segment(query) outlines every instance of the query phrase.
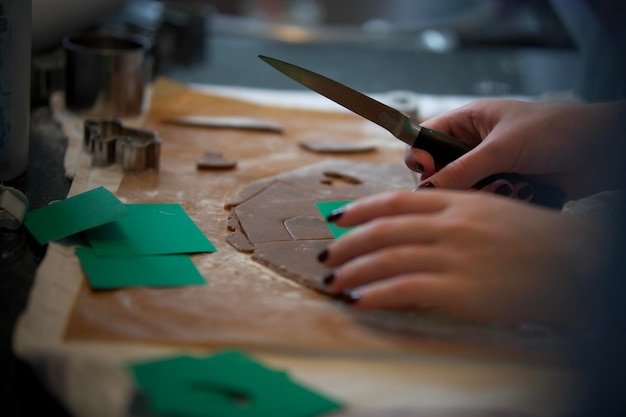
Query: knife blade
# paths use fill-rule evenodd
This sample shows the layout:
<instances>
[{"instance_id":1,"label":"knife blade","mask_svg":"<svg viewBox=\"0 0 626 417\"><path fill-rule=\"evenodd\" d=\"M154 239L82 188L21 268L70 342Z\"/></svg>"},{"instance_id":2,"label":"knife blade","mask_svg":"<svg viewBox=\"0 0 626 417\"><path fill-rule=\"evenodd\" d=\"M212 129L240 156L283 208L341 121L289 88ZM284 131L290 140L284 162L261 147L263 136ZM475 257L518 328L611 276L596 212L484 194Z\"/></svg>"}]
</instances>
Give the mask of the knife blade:
<instances>
[{"instance_id":1,"label":"knife blade","mask_svg":"<svg viewBox=\"0 0 626 417\"><path fill-rule=\"evenodd\" d=\"M262 55L258 56L262 60L291 79L326 97L332 101L386 129L394 136L412 147L426 151L432 156L436 165L440 167L444 166L471 150L471 146L460 140L444 133L414 124L407 115L389 106L332 79L302 67L280 60ZM524 181L532 185L535 191L531 202L553 208L561 208L565 202L565 195L559 188L534 182L519 174L513 173L502 173L492 175L480 181L474 187L479 188L499 179L505 179L513 183Z\"/></svg>"},{"instance_id":2,"label":"knife blade","mask_svg":"<svg viewBox=\"0 0 626 417\"><path fill-rule=\"evenodd\" d=\"M397 138L411 146L429 152L437 165L444 166L469 151L471 147L458 139L440 132L414 124L407 115L368 96L329 78L304 68L270 57L259 55L261 59L279 71L303 85L384 128Z\"/></svg>"}]
</instances>

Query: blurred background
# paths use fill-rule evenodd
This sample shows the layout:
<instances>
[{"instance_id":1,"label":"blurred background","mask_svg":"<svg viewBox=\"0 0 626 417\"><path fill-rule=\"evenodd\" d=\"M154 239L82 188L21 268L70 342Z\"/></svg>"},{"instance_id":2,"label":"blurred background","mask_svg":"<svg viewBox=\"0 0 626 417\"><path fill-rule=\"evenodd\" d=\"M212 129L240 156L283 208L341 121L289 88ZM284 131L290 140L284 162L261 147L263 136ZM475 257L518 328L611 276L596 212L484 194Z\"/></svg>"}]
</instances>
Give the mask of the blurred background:
<instances>
[{"instance_id":1,"label":"blurred background","mask_svg":"<svg viewBox=\"0 0 626 417\"><path fill-rule=\"evenodd\" d=\"M585 49L585 41L598 26L593 18L592 7L583 0L343 0L186 0L171 1L150 0L33 0L33 103L45 103L51 92L63 87L63 55L59 43L64 34L84 30L107 30L126 31L146 36L152 40L151 54L154 60L153 76L166 76L183 82L292 89L302 88L262 63L256 55L263 54L293 62L333 77L363 91L373 93L394 90L411 90L419 93L488 96L515 95L532 96L575 91L583 74L577 69Z\"/></svg>"}]
</instances>

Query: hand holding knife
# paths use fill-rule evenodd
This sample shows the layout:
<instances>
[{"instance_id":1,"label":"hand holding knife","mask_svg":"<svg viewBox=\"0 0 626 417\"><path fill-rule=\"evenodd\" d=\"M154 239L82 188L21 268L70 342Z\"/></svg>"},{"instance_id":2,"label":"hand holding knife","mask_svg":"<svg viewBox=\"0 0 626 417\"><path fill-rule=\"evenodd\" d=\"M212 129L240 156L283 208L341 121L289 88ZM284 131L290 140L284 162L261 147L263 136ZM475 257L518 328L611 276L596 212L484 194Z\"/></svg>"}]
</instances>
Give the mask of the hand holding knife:
<instances>
[{"instance_id":1,"label":"hand holding knife","mask_svg":"<svg viewBox=\"0 0 626 417\"><path fill-rule=\"evenodd\" d=\"M388 130L392 135L413 147L428 152L432 157L437 166L444 166L471 150L471 146L458 139L443 133L414 124L408 116L397 110L333 80L301 67L269 57L260 55L261 59L279 71L296 81L350 110ZM480 181L476 186L483 186L499 179L504 179L513 183L524 181L532 185L535 191L530 202L553 208L561 208L565 202L565 194L557 188L547 185L534 182L521 175L513 173L502 173L492 175Z\"/></svg>"}]
</instances>

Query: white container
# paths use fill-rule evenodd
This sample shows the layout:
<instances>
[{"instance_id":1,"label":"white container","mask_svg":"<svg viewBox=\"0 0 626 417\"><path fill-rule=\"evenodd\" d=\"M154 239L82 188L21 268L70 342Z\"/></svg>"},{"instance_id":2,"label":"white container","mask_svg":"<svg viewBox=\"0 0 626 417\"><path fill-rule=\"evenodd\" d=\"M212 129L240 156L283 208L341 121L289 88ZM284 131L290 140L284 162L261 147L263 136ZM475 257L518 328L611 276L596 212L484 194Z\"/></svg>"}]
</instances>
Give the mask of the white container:
<instances>
[{"instance_id":1,"label":"white container","mask_svg":"<svg viewBox=\"0 0 626 417\"><path fill-rule=\"evenodd\" d=\"M17 177L26 170L28 159L30 111L31 40L31 21L32 5L31 0L0 0L0 181L8 181Z\"/></svg>"}]
</instances>

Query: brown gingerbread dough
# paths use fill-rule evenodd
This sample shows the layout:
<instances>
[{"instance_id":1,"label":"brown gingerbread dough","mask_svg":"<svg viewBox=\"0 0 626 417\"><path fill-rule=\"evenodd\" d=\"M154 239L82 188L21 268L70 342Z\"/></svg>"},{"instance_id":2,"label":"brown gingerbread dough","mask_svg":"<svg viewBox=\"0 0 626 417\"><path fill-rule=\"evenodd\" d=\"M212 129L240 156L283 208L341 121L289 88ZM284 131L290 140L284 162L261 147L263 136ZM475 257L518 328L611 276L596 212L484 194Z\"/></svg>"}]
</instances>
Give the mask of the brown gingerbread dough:
<instances>
[{"instance_id":1,"label":"brown gingerbread dough","mask_svg":"<svg viewBox=\"0 0 626 417\"><path fill-rule=\"evenodd\" d=\"M227 240L232 246L244 253L251 253L254 260L282 275L308 287L324 291L317 281L328 272L317 260L317 256L333 238L325 221L316 208L315 202L357 199L374 193L396 189L412 189L415 185L413 177L407 168L401 163L364 163L347 161L329 160L286 173L253 182L241 191L227 207L230 211Z\"/></svg>"}]
</instances>

